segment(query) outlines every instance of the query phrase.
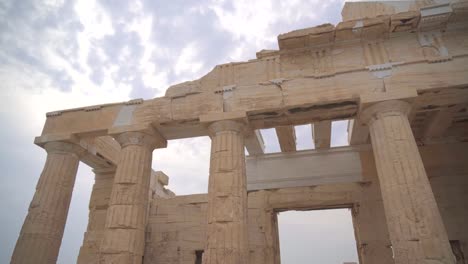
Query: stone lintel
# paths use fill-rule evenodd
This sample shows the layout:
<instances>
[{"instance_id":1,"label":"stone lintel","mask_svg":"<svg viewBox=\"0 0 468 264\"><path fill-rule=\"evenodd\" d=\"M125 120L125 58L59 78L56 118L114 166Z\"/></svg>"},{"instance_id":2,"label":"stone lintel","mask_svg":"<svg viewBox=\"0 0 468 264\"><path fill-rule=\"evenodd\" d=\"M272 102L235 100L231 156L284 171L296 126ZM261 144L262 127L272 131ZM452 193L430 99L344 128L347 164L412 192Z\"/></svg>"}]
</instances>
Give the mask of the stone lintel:
<instances>
[{"instance_id":1,"label":"stone lintel","mask_svg":"<svg viewBox=\"0 0 468 264\"><path fill-rule=\"evenodd\" d=\"M369 150L371 145L363 145L356 147L341 147L328 149L312 150L306 150L288 153L272 153L254 156L247 156L246 161L247 185L248 191L283 188L313 186L338 183L349 183L362 181L362 170L360 152Z\"/></svg>"},{"instance_id":2,"label":"stone lintel","mask_svg":"<svg viewBox=\"0 0 468 264\"><path fill-rule=\"evenodd\" d=\"M48 134L36 137L34 143L50 152L51 149L58 150L63 149L63 151L69 151L73 152L79 156L81 162L83 162L95 170L95 172L103 170L104 171L111 170L115 171L116 167L117 157L119 150L114 150L118 152L114 157L109 157L109 152L101 151L103 144L110 144L105 141L101 141L99 146L96 146L93 142L94 138L81 138L74 134L66 133L61 134ZM60 147L60 143L66 144Z\"/></svg>"},{"instance_id":3,"label":"stone lintel","mask_svg":"<svg viewBox=\"0 0 468 264\"><path fill-rule=\"evenodd\" d=\"M411 103L418 95L416 89L401 89L397 90L382 92L378 92L368 93L360 95L360 112L366 108L371 106L376 103L392 100L400 100L405 101Z\"/></svg>"},{"instance_id":4,"label":"stone lintel","mask_svg":"<svg viewBox=\"0 0 468 264\"><path fill-rule=\"evenodd\" d=\"M222 112L210 113L203 115L200 116L199 119L201 123L212 123L218 121L228 120L237 121L242 121L246 123L247 123L247 113L244 111L234 111L230 112Z\"/></svg>"}]
</instances>

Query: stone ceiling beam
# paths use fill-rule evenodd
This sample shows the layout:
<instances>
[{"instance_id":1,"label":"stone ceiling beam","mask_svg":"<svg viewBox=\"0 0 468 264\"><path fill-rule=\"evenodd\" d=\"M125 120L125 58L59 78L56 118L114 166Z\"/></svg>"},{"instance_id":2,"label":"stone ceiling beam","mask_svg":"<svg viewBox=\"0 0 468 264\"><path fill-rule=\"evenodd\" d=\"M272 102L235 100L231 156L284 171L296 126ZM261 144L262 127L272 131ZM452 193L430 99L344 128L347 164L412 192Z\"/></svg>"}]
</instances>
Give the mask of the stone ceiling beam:
<instances>
[{"instance_id":1,"label":"stone ceiling beam","mask_svg":"<svg viewBox=\"0 0 468 264\"><path fill-rule=\"evenodd\" d=\"M359 145L368 143L369 135L369 131L368 127L364 125L359 123L356 119L350 119L348 123L348 139L349 145Z\"/></svg>"},{"instance_id":2,"label":"stone ceiling beam","mask_svg":"<svg viewBox=\"0 0 468 264\"><path fill-rule=\"evenodd\" d=\"M80 145L84 147L87 151L86 154L81 157L81 161L82 161L89 166L95 169L100 169L105 168L116 167L118 162L118 158L120 153L120 145L113 139L109 136L100 136L102 137L90 138L85 138L80 141Z\"/></svg>"},{"instance_id":3,"label":"stone ceiling beam","mask_svg":"<svg viewBox=\"0 0 468 264\"><path fill-rule=\"evenodd\" d=\"M265 146L263 138L261 133L260 130L253 130L249 132L251 133L247 133L244 140L245 140L245 147L246 147L249 154L250 155L255 155L264 154Z\"/></svg>"},{"instance_id":4,"label":"stone ceiling beam","mask_svg":"<svg viewBox=\"0 0 468 264\"><path fill-rule=\"evenodd\" d=\"M315 148L316 149L325 149L330 148L331 142L331 130L332 124L331 120L327 120L325 121L317 122L313 124L312 125L312 137L314 142Z\"/></svg>"},{"instance_id":5,"label":"stone ceiling beam","mask_svg":"<svg viewBox=\"0 0 468 264\"><path fill-rule=\"evenodd\" d=\"M296 151L296 138L294 126L281 126L275 128L277 136L279 141L280 147L282 152L289 152Z\"/></svg>"},{"instance_id":6,"label":"stone ceiling beam","mask_svg":"<svg viewBox=\"0 0 468 264\"><path fill-rule=\"evenodd\" d=\"M438 138L442 137L447 130L452 124L454 120L455 113L461 109L461 106L455 106L453 107L447 107L434 112L430 114L430 116L423 133L423 139L428 140L432 138Z\"/></svg>"}]
</instances>

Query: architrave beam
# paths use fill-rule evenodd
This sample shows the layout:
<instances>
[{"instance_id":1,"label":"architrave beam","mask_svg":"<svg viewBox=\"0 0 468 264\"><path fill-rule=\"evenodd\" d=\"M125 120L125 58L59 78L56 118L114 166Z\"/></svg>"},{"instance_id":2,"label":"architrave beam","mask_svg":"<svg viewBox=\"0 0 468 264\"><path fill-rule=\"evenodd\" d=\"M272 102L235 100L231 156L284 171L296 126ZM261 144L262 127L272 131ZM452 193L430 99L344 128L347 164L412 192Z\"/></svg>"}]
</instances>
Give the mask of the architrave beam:
<instances>
[{"instance_id":1,"label":"architrave beam","mask_svg":"<svg viewBox=\"0 0 468 264\"><path fill-rule=\"evenodd\" d=\"M312 186L335 183L358 182L362 180L362 170L360 156L360 151L371 148L369 146L362 146L358 147L344 147L319 150L309 150L286 153L276 153L254 156L250 156L246 158L247 187L250 191L255 190Z\"/></svg>"}]
</instances>

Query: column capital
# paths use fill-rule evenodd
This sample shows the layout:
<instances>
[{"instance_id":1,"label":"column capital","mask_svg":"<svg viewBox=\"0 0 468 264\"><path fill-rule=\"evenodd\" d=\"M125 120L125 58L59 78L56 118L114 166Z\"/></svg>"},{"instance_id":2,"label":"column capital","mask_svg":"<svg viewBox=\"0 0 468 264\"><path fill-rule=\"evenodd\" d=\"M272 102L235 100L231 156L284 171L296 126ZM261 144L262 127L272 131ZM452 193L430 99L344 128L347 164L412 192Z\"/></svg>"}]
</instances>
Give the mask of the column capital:
<instances>
[{"instance_id":1,"label":"column capital","mask_svg":"<svg viewBox=\"0 0 468 264\"><path fill-rule=\"evenodd\" d=\"M387 101L377 102L367 107L361 111L360 115L360 119L363 123L368 125L372 123L376 119L386 116L393 115L402 115L407 116L410 112L411 108L411 104L405 101L401 100L389 100Z\"/></svg>"},{"instance_id":2,"label":"column capital","mask_svg":"<svg viewBox=\"0 0 468 264\"><path fill-rule=\"evenodd\" d=\"M53 153L72 153L76 155L81 158L87 151L84 147L80 145L80 138L73 134L45 134L47 135L42 135L35 138L34 143L39 146L45 149L48 154Z\"/></svg>"},{"instance_id":3,"label":"column capital","mask_svg":"<svg viewBox=\"0 0 468 264\"><path fill-rule=\"evenodd\" d=\"M71 153L76 155L80 157L85 154L86 150L81 146L78 144L70 142L56 141L49 141L51 142L47 142L42 145L45 150L46 150L48 154L55 153Z\"/></svg>"},{"instance_id":4,"label":"column capital","mask_svg":"<svg viewBox=\"0 0 468 264\"><path fill-rule=\"evenodd\" d=\"M143 125L141 126L123 126L115 127L109 130L109 133L121 146L123 148L130 145L138 145L148 147L151 149L159 148L163 148L167 147L167 140L154 128L150 125Z\"/></svg>"},{"instance_id":5,"label":"column capital","mask_svg":"<svg viewBox=\"0 0 468 264\"><path fill-rule=\"evenodd\" d=\"M247 115L245 111L234 111L232 112L216 112L203 115L199 117L201 123L203 123L207 126L210 137L211 136L219 132L226 131L234 131L245 134L248 130L248 120Z\"/></svg>"},{"instance_id":6,"label":"column capital","mask_svg":"<svg viewBox=\"0 0 468 264\"><path fill-rule=\"evenodd\" d=\"M227 131L233 131L238 132L244 134L247 130L247 126L244 122L232 120L224 120L220 121L216 121L212 123L208 126L208 128L210 135L214 135L217 133Z\"/></svg>"}]
</instances>

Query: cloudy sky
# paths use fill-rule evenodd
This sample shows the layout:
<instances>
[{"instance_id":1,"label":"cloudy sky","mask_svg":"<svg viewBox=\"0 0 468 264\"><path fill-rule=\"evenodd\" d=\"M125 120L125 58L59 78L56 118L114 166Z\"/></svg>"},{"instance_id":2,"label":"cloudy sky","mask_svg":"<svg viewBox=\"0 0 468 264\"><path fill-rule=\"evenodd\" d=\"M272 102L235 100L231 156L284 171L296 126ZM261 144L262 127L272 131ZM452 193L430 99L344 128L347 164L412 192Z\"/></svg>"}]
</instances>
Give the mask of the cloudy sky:
<instances>
[{"instance_id":1,"label":"cloudy sky","mask_svg":"<svg viewBox=\"0 0 468 264\"><path fill-rule=\"evenodd\" d=\"M260 49L277 49L277 34L329 22L335 24L339 21L343 0L312 0L264 1L242 0L231 1L213 0L141 0L137 1L117 0L74 0L70 1L52 0L0 0L0 93L2 101L0 108L1 135L0 146L0 211L0 263L8 263L46 157L45 151L32 144L34 137L40 134L48 111L140 98L148 99L161 96L170 85L201 77L217 64L252 59ZM284 213L280 215L280 227L283 263L300 264L316 260L323 264L332 264L356 260L349 212L343 211L321 213ZM168 149L155 150L153 168L165 171L171 178L170 188L178 194L205 193L207 189L210 141L207 137L170 141ZM82 164L79 170L59 259L59 263L74 263L86 229L89 197L94 179L90 169ZM309 126L296 127L299 149L312 148ZM345 122L333 123L333 145L346 144ZM280 150L273 130L264 130L268 153ZM325 233L343 242L338 244L332 241L316 240ZM340 251L348 259L324 258ZM301 253L294 252L295 248L303 249ZM320 250L311 250L320 244Z\"/></svg>"}]
</instances>

